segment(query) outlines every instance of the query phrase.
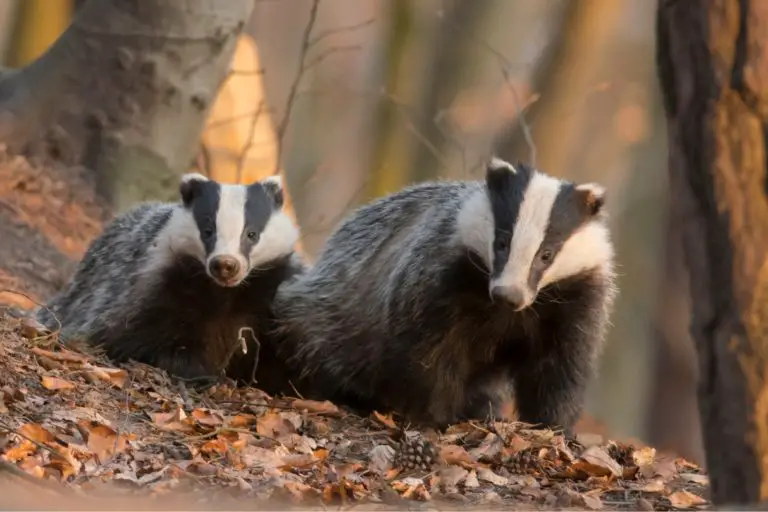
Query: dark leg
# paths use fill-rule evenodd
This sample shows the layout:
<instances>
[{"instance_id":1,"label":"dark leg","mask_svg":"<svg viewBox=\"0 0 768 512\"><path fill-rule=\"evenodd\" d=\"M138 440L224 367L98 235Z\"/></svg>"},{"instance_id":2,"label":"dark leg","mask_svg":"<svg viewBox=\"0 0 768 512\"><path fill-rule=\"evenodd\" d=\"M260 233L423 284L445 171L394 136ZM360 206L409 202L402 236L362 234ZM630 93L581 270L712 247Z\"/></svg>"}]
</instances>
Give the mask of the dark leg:
<instances>
[{"instance_id":1,"label":"dark leg","mask_svg":"<svg viewBox=\"0 0 768 512\"><path fill-rule=\"evenodd\" d=\"M566 436L571 437L573 433L573 428L582 411L587 382L587 378L591 373L590 362L587 354L576 353L566 357L552 354L544 357L527 368L519 370L515 379L515 396L519 419L524 422L540 424L544 427L563 430Z\"/></svg>"}]
</instances>

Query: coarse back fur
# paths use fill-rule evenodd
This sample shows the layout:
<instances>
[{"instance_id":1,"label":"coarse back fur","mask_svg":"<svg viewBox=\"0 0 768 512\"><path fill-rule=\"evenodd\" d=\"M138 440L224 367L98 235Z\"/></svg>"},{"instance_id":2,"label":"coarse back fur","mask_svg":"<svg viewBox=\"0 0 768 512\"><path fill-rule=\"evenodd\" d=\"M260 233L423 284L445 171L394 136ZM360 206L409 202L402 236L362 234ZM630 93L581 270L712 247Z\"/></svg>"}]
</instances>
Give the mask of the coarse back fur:
<instances>
[{"instance_id":1,"label":"coarse back fur","mask_svg":"<svg viewBox=\"0 0 768 512\"><path fill-rule=\"evenodd\" d=\"M52 329L60 322L62 339L80 338L104 348L108 356L117 361L132 359L154 365L180 377L191 379L217 378L230 361L232 369L242 364L239 335L251 342L251 334L240 329L250 326L261 346L258 378L267 387L283 378L266 337L271 302L278 285L303 270L303 264L293 250L299 231L282 210L282 188L279 180L272 178L248 185L223 185L197 174L183 176L180 185L181 202L175 203L146 202L115 218L92 243L65 289L37 312L38 320ZM248 348L251 358L255 349L252 343Z\"/></svg>"},{"instance_id":2,"label":"coarse back fur","mask_svg":"<svg viewBox=\"0 0 768 512\"><path fill-rule=\"evenodd\" d=\"M395 411L414 421L443 425L464 418L498 414L499 395L512 388L519 419L570 429L581 411L584 392L601 347L614 295L613 251L603 212L604 191L596 184L575 185L522 166L491 159L484 181L449 181L418 184L364 206L348 217L328 240L309 271L279 288L273 307L294 364L305 372L299 390L314 397L330 399L363 410Z\"/></svg>"}]
</instances>

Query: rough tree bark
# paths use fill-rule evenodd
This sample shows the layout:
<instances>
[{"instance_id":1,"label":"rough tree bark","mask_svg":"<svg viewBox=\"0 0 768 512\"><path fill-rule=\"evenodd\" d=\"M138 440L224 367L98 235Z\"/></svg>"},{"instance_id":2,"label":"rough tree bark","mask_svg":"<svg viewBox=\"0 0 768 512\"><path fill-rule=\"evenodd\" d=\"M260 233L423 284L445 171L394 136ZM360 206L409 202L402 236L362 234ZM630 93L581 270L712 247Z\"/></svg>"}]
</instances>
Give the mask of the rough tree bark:
<instances>
[{"instance_id":1,"label":"rough tree bark","mask_svg":"<svg viewBox=\"0 0 768 512\"><path fill-rule=\"evenodd\" d=\"M0 76L0 138L12 152L49 157L71 164L81 164L95 171L97 191L119 211L139 200L150 198L166 199L175 194L177 173L190 165L195 153L205 118L219 88L226 76L237 38L253 7L253 0L196 0L176 1L154 0L89 0L78 11L71 25L44 55L26 67Z\"/></svg>"},{"instance_id":2,"label":"rough tree bark","mask_svg":"<svg viewBox=\"0 0 768 512\"><path fill-rule=\"evenodd\" d=\"M768 499L768 270L768 188L766 184L766 121L768 117L768 42L764 36L768 21L768 2L741 0L660 0L657 19L657 61L668 121L670 183L672 204L683 223L684 250L690 275L692 303L691 331L699 357L699 407L713 502L743 504Z\"/></svg>"}]
</instances>

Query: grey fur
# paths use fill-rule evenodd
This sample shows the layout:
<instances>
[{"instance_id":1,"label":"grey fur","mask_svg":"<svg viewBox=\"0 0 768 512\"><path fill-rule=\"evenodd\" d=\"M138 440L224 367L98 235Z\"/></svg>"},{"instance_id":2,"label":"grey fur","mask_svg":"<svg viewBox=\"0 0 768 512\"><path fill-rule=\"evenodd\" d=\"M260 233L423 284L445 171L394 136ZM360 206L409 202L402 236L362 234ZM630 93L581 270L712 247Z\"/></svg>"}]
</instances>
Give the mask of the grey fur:
<instances>
[{"instance_id":1,"label":"grey fur","mask_svg":"<svg viewBox=\"0 0 768 512\"><path fill-rule=\"evenodd\" d=\"M310 270L279 288L273 307L279 322L285 354L302 374L298 389L306 396L329 399L363 410L396 411L411 420L444 426L465 417L480 417L496 413L502 389L513 387L519 419L570 429L581 412L585 387L593 375L616 292L611 262L602 268L586 270L547 287L533 306L520 312L488 294L489 269L475 251L463 242L456 229L460 210L477 194L487 194L485 181L444 181L416 185L370 203L349 216L330 237Z\"/></svg>"},{"instance_id":2,"label":"grey fur","mask_svg":"<svg viewBox=\"0 0 768 512\"><path fill-rule=\"evenodd\" d=\"M63 340L80 339L103 347L108 356L119 362L132 359L160 367L180 377L207 380L218 378L226 367L230 376L242 380L250 380L254 347L250 346L248 356L238 356L238 334L241 327L251 327L261 347L257 378L264 389L273 392L286 390L287 380L280 362L274 359L274 349L267 334L271 324L271 301L279 284L304 271L304 264L292 248L294 227L280 211L281 196L263 196L265 201L272 201L264 214L273 219L280 215L279 222L271 225L270 237L264 229L269 261L262 261L264 253L253 252L250 256L259 262L239 285L230 287L219 286L206 272L206 254L193 216L183 203L146 202L115 218L91 244L66 287L35 314L39 322L54 330L61 323L60 335ZM203 218L216 218L215 211ZM256 219L258 225L263 225L266 219ZM244 232L255 228L245 227ZM274 184L270 193L275 194Z\"/></svg>"}]
</instances>

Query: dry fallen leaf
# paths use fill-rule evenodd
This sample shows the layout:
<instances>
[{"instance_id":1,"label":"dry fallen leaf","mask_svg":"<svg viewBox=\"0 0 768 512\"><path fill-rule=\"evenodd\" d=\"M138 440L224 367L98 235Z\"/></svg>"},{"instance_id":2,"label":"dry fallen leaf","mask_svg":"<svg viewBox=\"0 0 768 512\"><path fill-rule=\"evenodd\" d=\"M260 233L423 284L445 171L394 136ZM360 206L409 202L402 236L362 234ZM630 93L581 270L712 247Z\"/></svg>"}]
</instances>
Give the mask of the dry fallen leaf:
<instances>
[{"instance_id":1,"label":"dry fallen leaf","mask_svg":"<svg viewBox=\"0 0 768 512\"><path fill-rule=\"evenodd\" d=\"M256 431L259 435L275 438L288 434L295 433L296 431L295 425L290 421L286 419L280 414L276 412L269 412L258 418Z\"/></svg>"},{"instance_id":2,"label":"dry fallen leaf","mask_svg":"<svg viewBox=\"0 0 768 512\"><path fill-rule=\"evenodd\" d=\"M87 446L98 458L101 463L105 462L114 454L125 450L127 443L127 439L122 435L118 436L118 433L110 427L103 425L93 425L88 430Z\"/></svg>"},{"instance_id":3,"label":"dry fallen leaf","mask_svg":"<svg viewBox=\"0 0 768 512\"><path fill-rule=\"evenodd\" d=\"M705 486L709 484L709 479L707 475L698 474L692 473L682 473L678 476L683 480Z\"/></svg>"},{"instance_id":4,"label":"dry fallen leaf","mask_svg":"<svg viewBox=\"0 0 768 512\"><path fill-rule=\"evenodd\" d=\"M217 427L223 425L224 421L222 416L212 411L205 409L198 408L191 411L191 416L198 424L211 427Z\"/></svg>"},{"instance_id":5,"label":"dry fallen leaf","mask_svg":"<svg viewBox=\"0 0 768 512\"><path fill-rule=\"evenodd\" d=\"M503 486L508 484L509 480L506 478L496 474L488 468L482 467L477 469L477 476L479 480L485 481L495 485Z\"/></svg>"},{"instance_id":6,"label":"dry fallen leaf","mask_svg":"<svg viewBox=\"0 0 768 512\"><path fill-rule=\"evenodd\" d=\"M114 368L100 367L90 365L86 365L85 375L93 381L98 381L96 380L107 382L119 389L123 389L127 383L128 373L126 370Z\"/></svg>"},{"instance_id":7,"label":"dry fallen leaf","mask_svg":"<svg viewBox=\"0 0 768 512\"><path fill-rule=\"evenodd\" d=\"M177 407L174 411L167 412L149 413L153 421L157 426L163 430L174 431L192 431L189 418L181 407Z\"/></svg>"},{"instance_id":8,"label":"dry fallen leaf","mask_svg":"<svg viewBox=\"0 0 768 512\"><path fill-rule=\"evenodd\" d=\"M85 363L88 359L86 356L64 349L55 352L42 349L37 347L34 347L29 350L35 354L58 361L64 362Z\"/></svg>"},{"instance_id":9,"label":"dry fallen leaf","mask_svg":"<svg viewBox=\"0 0 768 512\"><path fill-rule=\"evenodd\" d=\"M54 442L55 438L52 433L40 425L35 423L26 423L17 429L18 434L25 438L41 444Z\"/></svg>"},{"instance_id":10,"label":"dry fallen leaf","mask_svg":"<svg viewBox=\"0 0 768 512\"><path fill-rule=\"evenodd\" d=\"M392 468L395 451L391 446L381 444L376 446L369 452L369 468L373 471L379 474L384 474Z\"/></svg>"},{"instance_id":11,"label":"dry fallen leaf","mask_svg":"<svg viewBox=\"0 0 768 512\"><path fill-rule=\"evenodd\" d=\"M29 339L33 339L43 335L51 334L49 330L35 319L32 317L24 317L20 323L20 332L23 337Z\"/></svg>"},{"instance_id":12,"label":"dry fallen leaf","mask_svg":"<svg viewBox=\"0 0 768 512\"><path fill-rule=\"evenodd\" d=\"M585 450L577 460L573 463L573 467L585 473L590 476L604 476L611 475L615 477L621 477L622 473L622 467L602 448L598 446L591 446Z\"/></svg>"},{"instance_id":13,"label":"dry fallen leaf","mask_svg":"<svg viewBox=\"0 0 768 512\"><path fill-rule=\"evenodd\" d=\"M673 507L683 509L706 504L706 500L694 494L684 490L679 490L669 495L668 498L672 506Z\"/></svg>"},{"instance_id":14,"label":"dry fallen leaf","mask_svg":"<svg viewBox=\"0 0 768 512\"><path fill-rule=\"evenodd\" d=\"M391 414L385 414L387 415L382 414L375 410L372 415L378 421L389 428L397 430L397 426Z\"/></svg>"},{"instance_id":15,"label":"dry fallen leaf","mask_svg":"<svg viewBox=\"0 0 768 512\"><path fill-rule=\"evenodd\" d=\"M42 386L50 390L67 390L72 389L76 386L74 384L66 380L57 377L51 376L43 376L41 380Z\"/></svg>"},{"instance_id":16,"label":"dry fallen leaf","mask_svg":"<svg viewBox=\"0 0 768 512\"><path fill-rule=\"evenodd\" d=\"M464 448L456 445L446 445L440 448L440 457L448 464L452 464L464 466L468 468L473 468L477 466L477 462L472 457Z\"/></svg>"},{"instance_id":17,"label":"dry fallen leaf","mask_svg":"<svg viewBox=\"0 0 768 512\"><path fill-rule=\"evenodd\" d=\"M300 410L305 410L311 413L333 416L339 415L340 411L336 405L329 401L316 401L312 400L296 399L291 404L293 408Z\"/></svg>"}]
</instances>

